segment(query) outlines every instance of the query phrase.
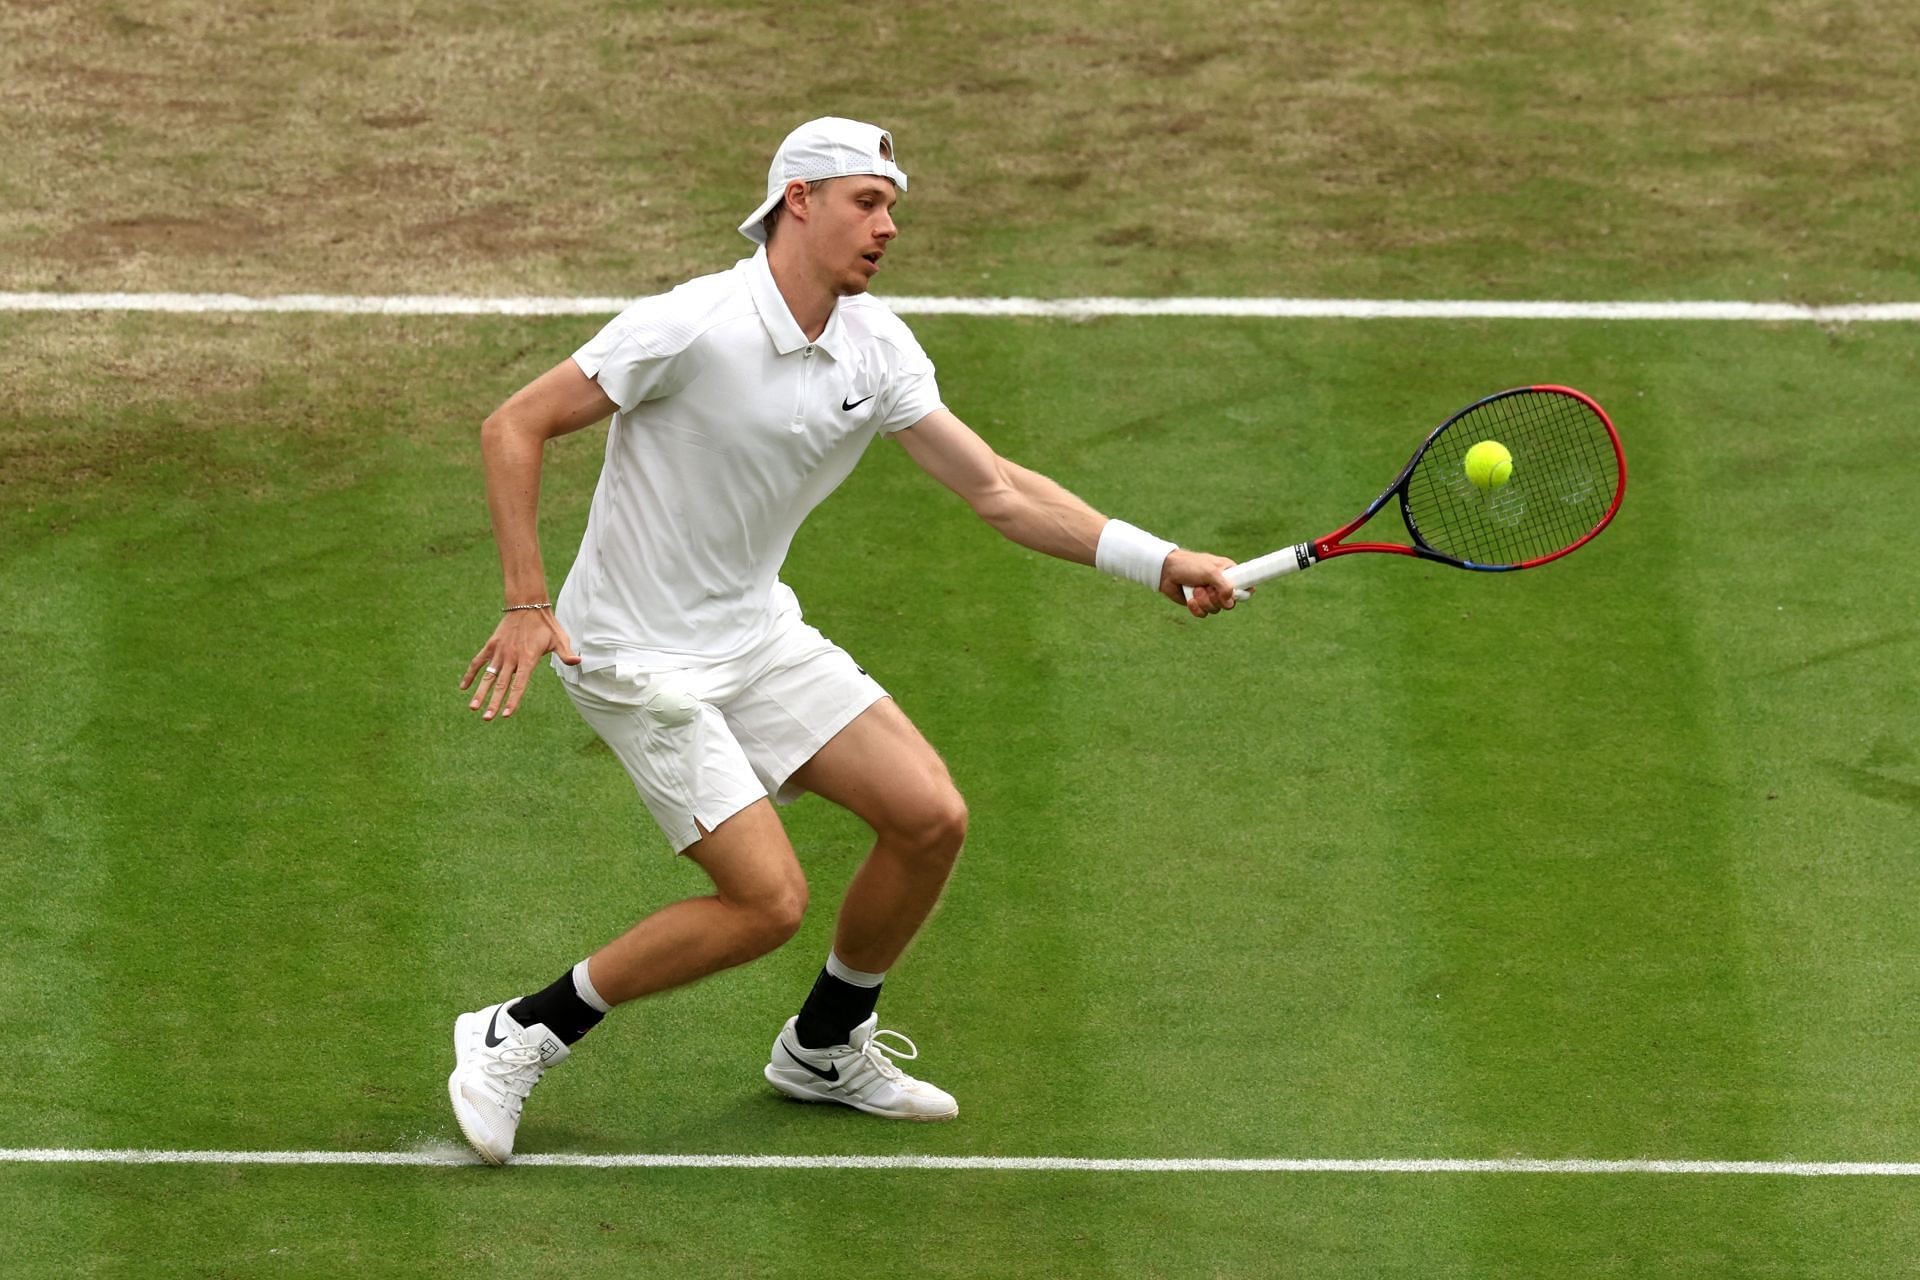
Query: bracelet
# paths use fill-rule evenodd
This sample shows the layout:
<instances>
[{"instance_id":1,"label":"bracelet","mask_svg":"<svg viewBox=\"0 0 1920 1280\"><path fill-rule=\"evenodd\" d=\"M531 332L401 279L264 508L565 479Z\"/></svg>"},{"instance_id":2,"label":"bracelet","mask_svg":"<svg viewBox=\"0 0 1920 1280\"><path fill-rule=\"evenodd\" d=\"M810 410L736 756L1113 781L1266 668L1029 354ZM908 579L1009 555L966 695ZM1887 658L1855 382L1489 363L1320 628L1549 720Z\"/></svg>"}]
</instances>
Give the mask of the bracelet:
<instances>
[{"instance_id":1,"label":"bracelet","mask_svg":"<svg viewBox=\"0 0 1920 1280\"><path fill-rule=\"evenodd\" d=\"M553 607L551 603L531 603L526 604L507 606L502 610L503 614L519 611L540 610L551 611Z\"/></svg>"},{"instance_id":2,"label":"bracelet","mask_svg":"<svg viewBox=\"0 0 1920 1280\"><path fill-rule=\"evenodd\" d=\"M1116 577L1135 582L1157 591L1160 586L1164 561L1177 546L1118 519L1110 519L1102 529L1096 549L1095 567Z\"/></svg>"}]
</instances>

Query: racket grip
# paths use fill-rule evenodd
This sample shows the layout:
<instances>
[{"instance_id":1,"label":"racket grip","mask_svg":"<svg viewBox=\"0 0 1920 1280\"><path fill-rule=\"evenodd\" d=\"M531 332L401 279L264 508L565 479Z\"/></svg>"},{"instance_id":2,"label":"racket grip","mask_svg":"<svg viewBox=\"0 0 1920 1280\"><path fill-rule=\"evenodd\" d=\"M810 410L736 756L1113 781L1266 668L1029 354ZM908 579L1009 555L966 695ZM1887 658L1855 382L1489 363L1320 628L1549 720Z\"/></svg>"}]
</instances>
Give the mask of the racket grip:
<instances>
[{"instance_id":1,"label":"racket grip","mask_svg":"<svg viewBox=\"0 0 1920 1280\"><path fill-rule=\"evenodd\" d=\"M1310 566L1316 561L1312 543L1304 542L1235 565L1227 569L1224 576L1237 588L1250 587Z\"/></svg>"},{"instance_id":2,"label":"racket grip","mask_svg":"<svg viewBox=\"0 0 1920 1280\"><path fill-rule=\"evenodd\" d=\"M1316 559L1311 543L1301 543L1233 566L1224 571L1224 575L1235 588L1235 600L1246 600L1249 593L1244 589L1310 566ZM1186 599L1191 600L1193 592L1192 587L1184 587L1183 592Z\"/></svg>"},{"instance_id":3,"label":"racket grip","mask_svg":"<svg viewBox=\"0 0 1920 1280\"><path fill-rule=\"evenodd\" d=\"M1247 590L1236 587L1234 597L1236 601L1244 601L1250 598L1251 593ZM1193 598L1194 589L1190 586L1182 586L1183 597L1189 602Z\"/></svg>"}]
</instances>

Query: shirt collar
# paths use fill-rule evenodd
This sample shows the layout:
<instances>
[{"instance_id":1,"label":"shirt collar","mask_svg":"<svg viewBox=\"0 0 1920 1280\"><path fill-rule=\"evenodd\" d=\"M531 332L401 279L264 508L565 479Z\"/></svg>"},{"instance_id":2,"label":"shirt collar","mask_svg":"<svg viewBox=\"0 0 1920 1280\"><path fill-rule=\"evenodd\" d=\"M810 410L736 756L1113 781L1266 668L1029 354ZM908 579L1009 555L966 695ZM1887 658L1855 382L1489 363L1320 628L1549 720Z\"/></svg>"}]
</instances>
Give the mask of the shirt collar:
<instances>
[{"instance_id":1,"label":"shirt collar","mask_svg":"<svg viewBox=\"0 0 1920 1280\"><path fill-rule=\"evenodd\" d=\"M766 248L762 246L744 263L752 299L777 352L786 355L810 345L823 349L837 361L843 360L849 347L838 300L820 337L810 343L794 318L773 277L768 261Z\"/></svg>"}]
</instances>

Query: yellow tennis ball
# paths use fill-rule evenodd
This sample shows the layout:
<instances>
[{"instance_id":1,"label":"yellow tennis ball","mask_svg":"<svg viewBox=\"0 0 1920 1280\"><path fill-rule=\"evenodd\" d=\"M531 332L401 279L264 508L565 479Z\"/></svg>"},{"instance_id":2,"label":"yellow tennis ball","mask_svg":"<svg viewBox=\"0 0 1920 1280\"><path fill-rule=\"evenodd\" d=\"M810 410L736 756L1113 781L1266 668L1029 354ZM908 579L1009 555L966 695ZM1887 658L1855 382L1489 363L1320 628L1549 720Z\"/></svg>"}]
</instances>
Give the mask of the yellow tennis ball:
<instances>
[{"instance_id":1,"label":"yellow tennis ball","mask_svg":"<svg viewBox=\"0 0 1920 1280\"><path fill-rule=\"evenodd\" d=\"M1465 472L1470 482L1483 491L1490 491L1508 484L1513 468L1512 457L1508 449L1497 441L1486 440L1473 445L1466 453L1464 462Z\"/></svg>"}]
</instances>

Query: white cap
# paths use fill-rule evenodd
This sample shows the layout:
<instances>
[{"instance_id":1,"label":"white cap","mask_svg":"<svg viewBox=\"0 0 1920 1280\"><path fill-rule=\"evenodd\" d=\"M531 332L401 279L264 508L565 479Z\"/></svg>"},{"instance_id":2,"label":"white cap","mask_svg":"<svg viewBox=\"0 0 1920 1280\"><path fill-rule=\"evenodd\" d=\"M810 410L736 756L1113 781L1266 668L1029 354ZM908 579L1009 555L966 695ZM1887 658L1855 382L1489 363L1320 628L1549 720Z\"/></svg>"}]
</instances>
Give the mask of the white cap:
<instances>
[{"instance_id":1,"label":"white cap","mask_svg":"<svg viewBox=\"0 0 1920 1280\"><path fill-rule=\"evenodd\" d=\"M838 117L823 117L799 126L786 137L776 152L768 173L766 199L738 228L742 235L758 244L767 241L762 221L781 201L788 184L796 180L808 182L855 175L877 175L891 180L902 193L908 188L908 176L895 165L891 133L873 125Z\"/></svg>"}]
</instances>

